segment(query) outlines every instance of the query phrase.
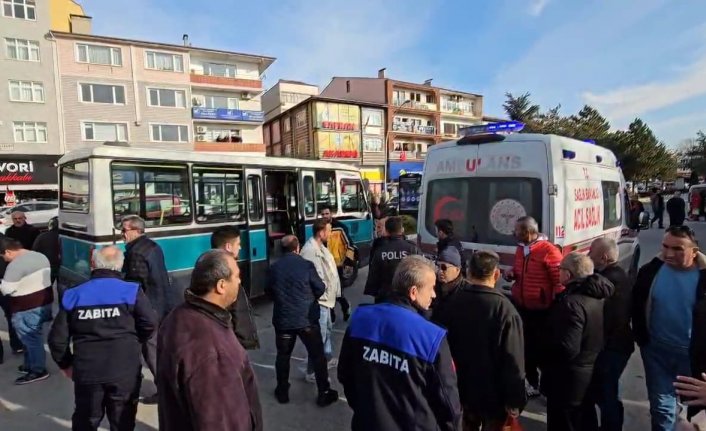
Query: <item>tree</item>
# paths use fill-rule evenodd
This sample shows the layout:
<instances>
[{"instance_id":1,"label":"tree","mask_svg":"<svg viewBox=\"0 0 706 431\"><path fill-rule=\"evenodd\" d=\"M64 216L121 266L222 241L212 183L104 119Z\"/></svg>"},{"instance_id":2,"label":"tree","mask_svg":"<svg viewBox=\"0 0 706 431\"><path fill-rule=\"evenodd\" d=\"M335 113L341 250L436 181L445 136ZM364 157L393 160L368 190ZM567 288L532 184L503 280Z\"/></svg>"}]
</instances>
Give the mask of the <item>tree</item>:
<instances>
[{"instance_id":1,"label":"tree","mask_svg":"<svg viewBox=\"0 0 706 431\"><path fill-rule=\"evenodd\" d=\"M600 114L596 109L586 104L576 115L572 115L569 119L571 132L571 137L582 140L595 140L600 139L607 135L610 129L610 124L607 119Z\"/></svg>"},{"instance_id":2,"label":"tree","mask_svg":"<svg viewBox=\"0 0 706 431\"><path fill-rule=\"evenodd\" d=\"M535 123L540 111L540 106L531 103L530 98L531 94L528 92L516 97L511 93L507 92L506 95L506 100L503 107L508 116L511 120L523 122L525 126L524 132L534 132L536 127Z\"/></svg>"}]
</instances>

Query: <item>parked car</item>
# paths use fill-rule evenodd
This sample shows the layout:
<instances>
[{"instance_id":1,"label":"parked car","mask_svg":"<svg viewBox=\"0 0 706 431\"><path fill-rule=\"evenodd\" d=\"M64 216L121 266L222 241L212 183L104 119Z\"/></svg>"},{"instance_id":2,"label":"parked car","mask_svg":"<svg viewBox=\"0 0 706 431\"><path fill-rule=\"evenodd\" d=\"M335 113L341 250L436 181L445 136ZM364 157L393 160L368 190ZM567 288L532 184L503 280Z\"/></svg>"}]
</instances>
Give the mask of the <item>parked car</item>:
<instances>
[{"instance_id":1,"label":"parked car","mask_svg":"<svg viewBox=\"0 0 706 431\"><path fill-rule=\"evenodd\" d=\"M46 229L51 218L58 216L58 201L28 201L16 205L12 207L8 207L0 210L0 232L3 233L12 225L11 214L14 211L23 211L27 218L27 223L31 224L41 229Z\"/></svg>"}]
</instances>

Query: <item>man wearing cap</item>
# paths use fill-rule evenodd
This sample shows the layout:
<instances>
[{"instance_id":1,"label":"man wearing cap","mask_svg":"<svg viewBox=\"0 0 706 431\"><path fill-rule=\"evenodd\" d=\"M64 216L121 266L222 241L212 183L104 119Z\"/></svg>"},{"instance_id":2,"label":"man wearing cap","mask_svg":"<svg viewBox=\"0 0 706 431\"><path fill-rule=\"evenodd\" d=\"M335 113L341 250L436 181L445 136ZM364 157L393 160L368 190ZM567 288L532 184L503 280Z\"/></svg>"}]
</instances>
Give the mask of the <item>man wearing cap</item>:
<instances>
[{"instance_id":1,"label":"man wearing cap","mask_svg":"<svg viewBox=\"0 0 706 431\"><path fill-rule=\"evenodd\" d=\"M436 298L432 306L432 320L438 323L451 302L451 298L464 286L469 285L462 273L462 262L461 257L457 249L452 246L448 246L441 251L437 260L437 283L435 287L436 294Z\"/></svg>"}]
</instances>

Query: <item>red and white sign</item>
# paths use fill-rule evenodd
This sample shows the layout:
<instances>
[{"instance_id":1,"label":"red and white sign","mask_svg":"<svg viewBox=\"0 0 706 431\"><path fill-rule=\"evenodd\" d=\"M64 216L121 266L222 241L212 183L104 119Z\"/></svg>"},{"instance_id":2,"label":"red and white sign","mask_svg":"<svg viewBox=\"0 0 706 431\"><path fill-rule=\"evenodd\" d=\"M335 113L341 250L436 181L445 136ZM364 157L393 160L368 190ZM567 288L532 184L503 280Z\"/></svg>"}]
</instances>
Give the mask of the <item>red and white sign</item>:
<instances>
[{"instance_id":1,"label":"red and white sign","mask_svg":"<svg viewBox=\"0 0 706 431\"><path fill-rule=\"evenodd\" d=\"M573 219L573 230L577 232L597 228L602 229L602 219L603 215L602 202L602 191L597 187L580 187L574 189L572 198L574 202Z\"/></svg>"},{"instance_id":2,"label":"red and white sign","mask_svg":"<svg viewBox=\"0 0 706 431\"><path fill-rule=\"evenodd\" d=\"M358 151L352 150L326 150L322 152L324 158L359 158Z\"/></svg>"},{"instance_id":3,"label":"red and white sign","mask_svg":"<svg viewBox=\"0 0 706 431\"><path fill-rule=\"evenodd\" d=\"M322 128L326 129L330 129L348 131L352 131L356 130L356 125L353 123L338 122L328 121L322 121Z\"/></svg>"},{"instance_id":4,"label":"red and white sign","mask_svg":"<svg viewBox=\"0 0 706 431\"><path fill-rule=\"evenodd\" d=\"M4 199L6 206L12 207L15 205L16 201L16 197L14 191L8 190L7 189Z\"/></svg>"}]
</instances>

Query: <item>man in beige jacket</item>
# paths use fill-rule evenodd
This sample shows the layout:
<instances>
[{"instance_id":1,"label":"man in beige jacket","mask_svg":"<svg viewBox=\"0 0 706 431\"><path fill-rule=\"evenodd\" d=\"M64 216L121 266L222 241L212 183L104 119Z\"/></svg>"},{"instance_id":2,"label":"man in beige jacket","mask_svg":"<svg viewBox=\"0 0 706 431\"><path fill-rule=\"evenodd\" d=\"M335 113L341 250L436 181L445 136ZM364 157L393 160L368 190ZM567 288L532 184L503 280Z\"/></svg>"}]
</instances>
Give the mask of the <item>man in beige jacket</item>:
<instances>
[{"instance_id":1,"label":"man in beige jacket","mask_svg":"<svg viewBox=\"0 0 706 431\"><path fill-rule=\"evenodd\" d=\"M332 229L331 222L324 219L318 219L313 224L313 235L306 243L301 251L301 256L305 259L311 261L315 266L318 274L326 286L325 292L319 299L320 314L319 323L324 345L324 351L328 364L328 369L336 367L337 361L334 357L332 343L332 329L331 310L335 307L336 300L341 294L341 285L336 264L333 256L327 248L326 243ZM307 367L306 377L307 381L315 382L313 366L310 362Z\"/></svg>"}]
</instances>

